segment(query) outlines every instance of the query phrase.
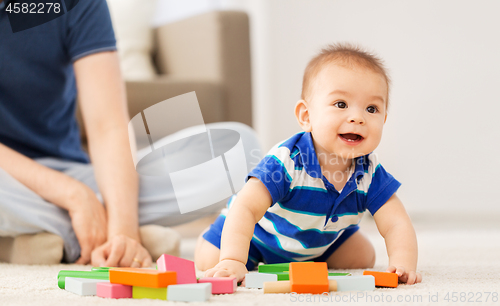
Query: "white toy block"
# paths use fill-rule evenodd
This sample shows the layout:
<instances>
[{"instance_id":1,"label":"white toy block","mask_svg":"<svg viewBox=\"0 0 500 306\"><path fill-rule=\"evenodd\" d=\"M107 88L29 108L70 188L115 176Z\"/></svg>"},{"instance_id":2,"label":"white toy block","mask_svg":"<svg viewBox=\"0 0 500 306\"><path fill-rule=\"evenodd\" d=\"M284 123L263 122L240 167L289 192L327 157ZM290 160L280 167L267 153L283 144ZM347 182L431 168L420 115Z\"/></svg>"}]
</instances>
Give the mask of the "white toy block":
<instances>
[{"instance_id":1,"label":"white toy block","mask_svg":"<svg viewBox=\"0 0 500 306\"><path fill-rule=\"evenodd\" d=\"M212 283L198 283L196 284L191 284L169 285L167 288L167 300L170 301L195 302L202 302L206 301L210 298L212 289Z\"/></svg>"},{"instance_id":2,"label":"white toy block","mask_svg":"<svg viewBox=\"0 0 500 306\"><path fill-rule=\"evenodd\" d=\"M109 281L105 280L92 279L78 278L66 277L65 284L65 290L79 295L86 296L96 295L96 289L97 283L109 283Z\"/></svg>"},{"instance_id":3,"label":"white toy block","mask_svg":"<svg viewBox=\"0 0 500 306\"><path fill-rule=\"evenodd\" d=\"M337 281L337 291L371 291L375 290L375 278L371 275L364 275L362 276L328 276L328 279Z\"/></svg>"},{"instance_id":4,"label":"white toy block","mask_svg":"<svg viewBox=\"0 0 500 306\"><path fill-rule=\"evenodd\" d=\"M245 287L248 288L263 288L263 283L265 282L269 282L278 281L278 276L275 274L252 272L254 273L249 273L245 275Z\"/></svg>"}]
</instances>

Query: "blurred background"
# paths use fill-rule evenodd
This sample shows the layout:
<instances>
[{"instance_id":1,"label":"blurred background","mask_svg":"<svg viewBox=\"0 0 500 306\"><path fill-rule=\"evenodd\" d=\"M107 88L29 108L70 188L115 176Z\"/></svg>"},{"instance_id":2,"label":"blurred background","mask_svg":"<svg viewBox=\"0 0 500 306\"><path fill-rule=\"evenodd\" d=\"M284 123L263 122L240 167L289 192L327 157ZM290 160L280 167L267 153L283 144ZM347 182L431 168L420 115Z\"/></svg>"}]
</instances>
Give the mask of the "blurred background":
<instances>
[{"instance_id":1,"label":"blurred background","mask_svg":"<svg viewBox=\"0 0 500 306\"><path fill-rule=\"evenodd\" d=\"M205 66L214 64L207 60L197 62L195 53L209 53L220 47L179 52L177 60L166 60L158 56L158 46L169 45L169 36L180 35L176 26L214 12L240 11L248 16L248 34L231 33L230 48L247 48L249 53L249 68L230 66L236 69L235 75L248 79L245 86L239 84L228 94L223 83L211 91L204 87L196 90L206 122L229 119L251 124L257 132L265 152L278 142L300 131L292 110L300 96L302 73L308 61L325 45L340 41L356 43L377 54L384 59L392 80L391 104L382 142L376 151L384 167L403 184L398 193L411 215L434 215L439 221L456 214L469 214L476 222L482 218L491 218L500 212L500 202L493 185L500 183L496 171L500 170L500 158L497 155L500 148L498 115L500 111L500 1L486 0L478 2L459 0L423 1L334 1L334 0L108 0L117 36L123 70L128 83L128 96L136 100L145 91L130 89L144 80L159 86L158 79L175 79L176 65L183 62L184 56L193 56L185 64L192 72L179 74L177 80L191 77L197 81L207 77L209 85L227 77L223 63L227 57L233 60L246 51L236 50L236 57L223 54L213 58L221 68L214 68L218 72L210 76ZM137 51L127 51L125 41L129 32L140 32L135 34L141 42L132 40L131 46L141 46L142 59L128 60L125 58ZM154 86L145 90L148 93L157 92L150 100L155 103L167 98ZM207 27L188 27L188 40L196 39L196 32L204 33ZM170 27L170 30L161 32L167 38L158 44L158 29ZM233 99L230 108L228 102L205 102L212 99ZM223 115L212 114L216 104ZM219 39L216 35L211 38L199 33L201 39ZM183 43L183 38L171 42L170 45ZM223 25L228 32L233 25ZM201 91L209 90L203 99ZM228 117L226 107L234 114Z\"/></svg>"}]
</instances>

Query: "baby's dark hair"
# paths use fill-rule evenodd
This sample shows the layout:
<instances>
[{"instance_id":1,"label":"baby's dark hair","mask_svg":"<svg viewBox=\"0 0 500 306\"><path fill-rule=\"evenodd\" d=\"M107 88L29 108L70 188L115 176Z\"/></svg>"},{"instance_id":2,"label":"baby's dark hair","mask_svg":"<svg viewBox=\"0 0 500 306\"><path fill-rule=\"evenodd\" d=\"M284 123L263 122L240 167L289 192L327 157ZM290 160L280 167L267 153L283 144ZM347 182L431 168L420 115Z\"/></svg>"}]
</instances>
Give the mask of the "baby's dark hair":
<instances>
[{"instance_id":1,"label":"baby's dark hair","mask_svg":"<svg viewBox=\"0 0 500 306\"><path fill-rule=\"evenodd\" d=\"M301 99L305 100L310 96L312 89L312 85L316 77L326 64L333 63L346 67L351 68L356 66L369 69L383 76L387 84L387 104L389 99L389 90L391 81L384 66L383 61L375 55L370 53L358 46L348 43L335 43L323 48L318 55L313 58L308 64L304 72Z\"/></svg>"}]
</instances>

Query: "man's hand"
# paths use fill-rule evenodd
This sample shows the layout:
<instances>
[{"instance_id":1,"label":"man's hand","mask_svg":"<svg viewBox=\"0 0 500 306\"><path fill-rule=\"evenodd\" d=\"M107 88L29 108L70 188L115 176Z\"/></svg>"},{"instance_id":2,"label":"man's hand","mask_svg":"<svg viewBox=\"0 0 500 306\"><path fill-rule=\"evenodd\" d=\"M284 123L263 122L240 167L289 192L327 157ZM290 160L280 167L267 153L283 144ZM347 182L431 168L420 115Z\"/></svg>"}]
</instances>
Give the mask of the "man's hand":
<instances>
[{"instance_id":1,"label":"man's hand","mask_svg":"<svg viewBox=\"0 0 500 306\"><path fill-rule=\"evenodd\" d=\"M405 283L409 285L413 285L414 284L419 283L422 281L422 277L420 273L418 273L415 271L406 271L404 267L400 266L397 267L393 266L389 266L386 272L392 273L396 273L398 276L399 283Z\"/></svg>"},{"instance_id":2,"label":"man's hand","mask_svg":"<svg viewBox=\"0 0 500 306\"><path fill-rule=\"evenodd\" d=\"M95 194L88 186L78 182L76 187L77 191L73 193L68 200L67 207L69 207L68 211L71 218L72 225L80 245L81 249L80 258L74 263L79 264L86 264L90 262L92 251L99 246L106 242L107 234L107 221L106 212L104 206L100 203Z\"/></svg>"},{"instance_id":3,"label":"man's hand","mask_svg":"<svg viewBox=\"0 0 500 306\"><path fill-rule=\"evenodd\" d=\"M93 266L100 266L115 267L119 266L128 267L150 267L152 263L152 258L146 249L136 240L124 235L116 235L105 243L94 250L91 256L92 260L91 262Z\"/></svg>"},{"instance_id":4,"label":"man's hand","mask_svg":"<svg viewBox=\"0 0 500 306\"><path fill-rule=\"evenodd\" d=\"M237 280L237 282L242 282L244 278L248 271L246 267L242 262L234 260L226 259L221 261L213 268L207 270L204 275L206 277L235 277Z\"/></svg>"}]
</instances>

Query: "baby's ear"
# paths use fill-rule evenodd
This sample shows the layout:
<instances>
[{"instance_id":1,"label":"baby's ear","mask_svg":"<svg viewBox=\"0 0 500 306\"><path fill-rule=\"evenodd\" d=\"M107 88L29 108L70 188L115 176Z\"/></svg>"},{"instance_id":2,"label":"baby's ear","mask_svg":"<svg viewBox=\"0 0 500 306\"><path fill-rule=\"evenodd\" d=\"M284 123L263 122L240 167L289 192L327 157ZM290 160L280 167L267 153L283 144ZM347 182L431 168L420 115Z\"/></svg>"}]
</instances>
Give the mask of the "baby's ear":
<instances>
[{"instance_id":1,"label":"baby's ear","mask_svg":"<svg viewBox=\"0 0 500 306\"><path fill-rule=\"evenodd\" d=\"M296 103L295 110L295 115L299 125L306 132L311 132L312 129L310 121L309 110L309 106L306 100L300 100Z\"/></svg>"}]
</instances>

